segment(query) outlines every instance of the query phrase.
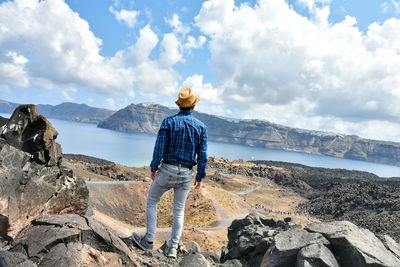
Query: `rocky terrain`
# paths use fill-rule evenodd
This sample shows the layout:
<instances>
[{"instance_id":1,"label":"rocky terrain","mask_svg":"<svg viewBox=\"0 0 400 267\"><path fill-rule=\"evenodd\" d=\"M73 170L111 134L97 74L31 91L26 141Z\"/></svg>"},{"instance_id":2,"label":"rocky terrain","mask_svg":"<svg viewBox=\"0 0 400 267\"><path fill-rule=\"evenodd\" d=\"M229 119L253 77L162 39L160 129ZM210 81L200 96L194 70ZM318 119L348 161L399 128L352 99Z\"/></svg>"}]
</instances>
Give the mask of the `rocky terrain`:
<instances>
[{"instance_id":1,"label":"rocky terrain","mask_svg":"<svg viewBox=\"0 0 400 267\"><path fill-rule=\"evenodd\" d=\"M1 118L0 135L0 266L141 266L142 259L133 251L129 249L125 243L107 227L92 218L83 216L87 212L89 192L83 179L71 170L62 165L62 154L60 145L55 142L58 133L46 118L38 114L36 106L32 105L22 105L17 107L10 119Z\"/></svg>"},{"instance_id":2,"label":"rocky terrain","mask_svg":"<svg viewBox=\"0 0 400 267\"><path fill-rule=\"evenodd\" d=\"M119 217L96 216L91 194L101 198L98 203L108 203L112 212L118 206L136 215L134 219L143 217L143 200L148 189L148 167L133 168L82 155L63 155L60 146L55 142L57 132L46 118L40 115L34 105L18 106L10 119L0 118L0 266L214 266L400 266L399 223L399 191L400 182L398 178L385 179L363 172L306 167L302 165L268 161L260 162L230 161L219 158L210 158L204 186L201 191L192 191L187 203L186 222L193 225L185 228L177 259L167 259L162 252L165 245L157 249L162 242L155 243L157 248L146 252L136 248L129 236L132 231L142 231L139 220L132 224L123 224ZM158 233L166 236L170 222L162 219L171 218L171 196L167 194L160 204L160 223L168 227L158 229ZM210 242L222 233L227 240L218 244ZM124 194L133 202L123 206ZM107 190L100 190L96 185L107 186ZM84 174L85 182L78 173ZM129 230L124 235L120 230Z\"/></svg>"},{"instance_id":3,"label":"rocky terrain","mask_svg":"<svg viewBox=\"0 0 400 267\"><path fill-rule=\"evenodd\" d=\"M49 118L53 118L57 119L75 121L89 123L98 123L112 115L114 111L102 108L97 108L91 107L85 104L79 104L68 102L57 105L39 104L36 106L40 114L41 114ZM14 103L3 100L0 100L0 113L12 113L19 104Z\"/></svg>"},{"instance_id":4,"label":"rocky terrain","mask_svg":"<svg viewBox=\"0 0 400 267\"><path fill-rule=\"evenodd\" d=\"M400 197L400 178L382 178L370 173L358 171L309 167L298 164L268 161L259 161L251 162L235 161L231 162L225 159L209 158L209 168L220 173L231 174L243 174L251 177L256 176L271 180L278 184L297 192L307 200L299 204L296 210L300 213L305 213L325 221L340 220L348 220L361 227L365 227L379 235L387 234L400 241Z\"/></svg>"},{"instance_id":5,"label":"rocky terrain","mask_svg":"<svg viewBox=\"0 0 400 267\"><path fill-rule=\"evenodd\" d=\"M353 135L347 135L298 129L276 124L263 120L232 120L194 111L194 115L208 126L208 135L210 140L254 146L284 150L291 150L317 154L383 163L396 165L400 165L400 143L364 139ZM163 119L166 117L177 113L177 109L173 109L157 104L132 104L118 111L103 121L98 124L98 127L121 131L157 133Z\"/></svg>"}]
</instances>

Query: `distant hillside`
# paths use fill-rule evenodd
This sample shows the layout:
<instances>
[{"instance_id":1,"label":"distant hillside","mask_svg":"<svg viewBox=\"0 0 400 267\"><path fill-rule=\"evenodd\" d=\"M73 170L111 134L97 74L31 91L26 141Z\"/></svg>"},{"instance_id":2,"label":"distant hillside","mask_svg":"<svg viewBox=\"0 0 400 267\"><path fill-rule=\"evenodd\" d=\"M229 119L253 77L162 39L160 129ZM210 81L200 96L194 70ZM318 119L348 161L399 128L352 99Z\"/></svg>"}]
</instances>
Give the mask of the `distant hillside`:
<instances>
[{"instance_id":1,"label":"distant hillside","mask_svg":"<svg viewBox=\"0 0 400 267\"><path fill-rule=\"evenodd\" d=\"M54 118L64 120L77 121L81 122L94 123L98 123L110 116L115 112L107 109L91 107L85 104L79 104L67 102L57 105L48 105L38 104L37 107L40 114L50 118ZM0 113L12 113L19 104L10 102L4 100L0 100Z\"/></svg>"},{"instance_id":2,"label":"distant hillside","mask_svg":"<svg viewBox=\"0 0 400 267\"><path fill-rule=\"evenodd\" d=\"M305 130L287 127L262 120L240 120L234 121L203 113L194 112L194 116L201 120L207 125L209 138L211 140L283 150L291 150L367 161L396 165L400 165L400 143L364 139L353 135L344 135L326 132ZM173 109L157 104L132 104L118 111L100 123L98 127L121 131L157 133L161 123L164 118L177 113L177 109Z\"/></svg>"}]
</instances>

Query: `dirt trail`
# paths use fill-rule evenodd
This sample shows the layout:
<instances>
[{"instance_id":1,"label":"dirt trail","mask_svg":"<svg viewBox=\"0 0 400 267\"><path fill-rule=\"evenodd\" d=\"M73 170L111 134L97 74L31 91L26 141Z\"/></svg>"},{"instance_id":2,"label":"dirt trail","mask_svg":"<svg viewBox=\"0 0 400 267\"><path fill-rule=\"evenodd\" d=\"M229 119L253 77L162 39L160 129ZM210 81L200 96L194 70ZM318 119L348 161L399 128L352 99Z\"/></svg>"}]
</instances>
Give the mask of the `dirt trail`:
<instances>
[{"instance_id":1,"label":"dirt trail","mask_svg":"<svg viewBox=\"0 0 400 267\"><path fill-rule=\"evenodd\" d=\"M207 198L211 200L216 210L216 216L217 220L209 227L185 227L183 231L199 231L210 237L215 237L216 234L226 232L233 220L244 218L249 212L257 212L265 214L269 214L282 217L289 216L293 218L296 218L310 222L309 218L289 212L274 211L269 209L261 208L257 208L250 204L245 202L241 197L245 196L263 188L264 184L263 184L256 187L239 192L242 193L238 199L232 199L236 205L237 210L228 211L221 205L214 194L204 186L201 190L202 194ZM134 227L111 217L96 210L93 210L93 217L114 229L117 234L122 237L130 237L133 231L143 234L145 233L146 229L145 227ZM164 240L169 240L171 232L171 227L166 228L157 228L155 240L155 246L161 246ZM91 182L91 184L101 184L107 185L129 183L133 182L112 182ZM234 201L241 201L239 203ZM238 191L234 194L237 195Z\"/></svg>"},{"instance_id":2,"label":"dirt trail","mask_svg":"<svg viewBox=\"0 0 400 267\"><path fill-rule=\"evenodd\" d=\"M231 224L234 219L237 219L245 217L249 212L249 209L245 208L243 208L237 212L231 213L228 212L222 208L220 204L212 193L205 188L203 186L202 190L202 194L203 192L213 203L216 209L216 211L217 221L213 223L212 227L208 228L201 228L199 229L210 231L225 231L230 224Z\"/></svg>"}]
</instances>

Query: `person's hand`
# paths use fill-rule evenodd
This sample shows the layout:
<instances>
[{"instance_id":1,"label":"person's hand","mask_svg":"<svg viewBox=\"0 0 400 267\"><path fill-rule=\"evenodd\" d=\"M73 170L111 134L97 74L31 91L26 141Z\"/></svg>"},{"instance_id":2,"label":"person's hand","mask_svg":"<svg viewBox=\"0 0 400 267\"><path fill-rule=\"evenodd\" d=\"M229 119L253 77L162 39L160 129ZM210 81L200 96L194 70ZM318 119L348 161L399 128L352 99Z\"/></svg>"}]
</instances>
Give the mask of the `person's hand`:
<instances>
[{"instance_id":1,"label":"person's hand","mask_svg":"<svg viewBox=\"0 0 400 267\"><path fill-rule=\"evenodd\" d=\"M196 189L200 189L202 184L203 183L196 180L194 182L194 188Z\"/></svg>"},{"instance_id":2,"label":"person's hand","mask_svg":"<svg viewBox=\"0 0 400 267\"><path fill-rule=\"evenodd\" d=\"M151 172L150 177L153 182L154 180L154 179L157 173L157 171L153 171L155 172Z\"/></svg>"}]
</instances>

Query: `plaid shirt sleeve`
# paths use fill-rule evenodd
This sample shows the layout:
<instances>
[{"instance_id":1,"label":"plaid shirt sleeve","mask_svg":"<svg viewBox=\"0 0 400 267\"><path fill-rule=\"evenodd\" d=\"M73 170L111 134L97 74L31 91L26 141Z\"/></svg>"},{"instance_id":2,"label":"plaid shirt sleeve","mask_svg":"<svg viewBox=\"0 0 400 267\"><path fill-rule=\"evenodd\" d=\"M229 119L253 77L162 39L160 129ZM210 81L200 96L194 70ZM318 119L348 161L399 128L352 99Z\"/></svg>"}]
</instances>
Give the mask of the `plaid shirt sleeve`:
<instances>
[{"instance_id":1,"label":"plaid shirt sleeve","mask_svg":"<svg viewBox=\"0 0 400 267\"><path fill-rule=\"evenodd\" d=\"M197 148L197 159L198 169L196 177L196 180L200 182L202 181L206 174L207 156L207 131L205 127L204 130L201 135L199 144Z\"/></svg>"},{"instance_id":2,"label":"plaid shirt sleeve","mask_svg":"<svg viewBox=\"0 0 400 267\"><path fill-rule=\"evenodd\" d=\"M158 170L162 158L163 158L168 142L168 125L165 120L164 120L161 125L160 129L158 133L154 149L152 162L150 163L151 172L154 172Z\"/></svg>"}]
</instances>

